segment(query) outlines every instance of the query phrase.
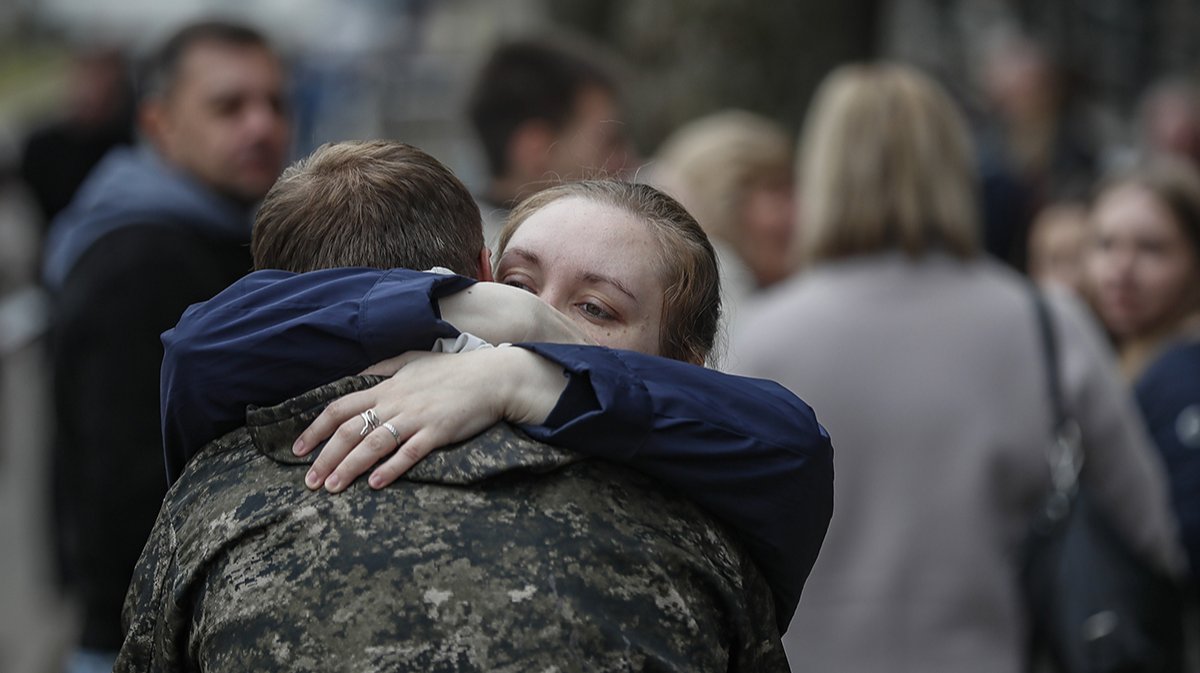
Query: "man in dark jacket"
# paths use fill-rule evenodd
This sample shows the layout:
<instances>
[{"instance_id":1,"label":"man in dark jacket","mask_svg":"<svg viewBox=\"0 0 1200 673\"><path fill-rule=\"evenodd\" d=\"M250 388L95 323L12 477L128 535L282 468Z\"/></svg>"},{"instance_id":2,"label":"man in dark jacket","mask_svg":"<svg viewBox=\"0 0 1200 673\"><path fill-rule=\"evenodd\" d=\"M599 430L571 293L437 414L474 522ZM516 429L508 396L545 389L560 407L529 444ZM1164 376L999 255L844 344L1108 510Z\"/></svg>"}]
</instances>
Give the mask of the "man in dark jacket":
<instances>
[{"instance_id":1,"label":"man in dark jacket","mask_svg":"<svg viewBox=\"0 0 1200 673\"><path fill-rule=\"evenodd\" d=\"M146 540L166 488L158 410L158 384L162 350L158 335L175 324L186 306L211 297L251 268L248 246L254 204L263 197L283 167L289 135L282 64L263 36L250 28L220 21L188 25L170 38L148 63L137 117L148 146L113 150L104 158L51 227L44 262L44 279L54 295L55 409L58 435L55 460L56 528L68 579L76 586L83 609L83 626L77 662L112 660L121 643L120 610L135 561Z\"/></svg>"}]
</instances>

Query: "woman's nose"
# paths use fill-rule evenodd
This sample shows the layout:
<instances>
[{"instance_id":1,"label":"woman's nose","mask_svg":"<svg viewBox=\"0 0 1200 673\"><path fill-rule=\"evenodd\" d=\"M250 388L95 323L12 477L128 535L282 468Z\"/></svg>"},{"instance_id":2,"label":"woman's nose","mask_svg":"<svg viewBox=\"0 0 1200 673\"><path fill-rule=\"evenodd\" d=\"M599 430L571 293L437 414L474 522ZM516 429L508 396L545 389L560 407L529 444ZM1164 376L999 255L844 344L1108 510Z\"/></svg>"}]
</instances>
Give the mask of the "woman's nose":
<instances>
[{"instance_id":1,"label":"woman's nose","mask_svg":"<svg viewBox=\"0 0 1200 673\"><path fill-rule=\"evenodd\" d=\"M553 288L543 288L537 295L540 300L561 313L566 313L566 308L565 295Z\"/></svg>"}]
</instances>

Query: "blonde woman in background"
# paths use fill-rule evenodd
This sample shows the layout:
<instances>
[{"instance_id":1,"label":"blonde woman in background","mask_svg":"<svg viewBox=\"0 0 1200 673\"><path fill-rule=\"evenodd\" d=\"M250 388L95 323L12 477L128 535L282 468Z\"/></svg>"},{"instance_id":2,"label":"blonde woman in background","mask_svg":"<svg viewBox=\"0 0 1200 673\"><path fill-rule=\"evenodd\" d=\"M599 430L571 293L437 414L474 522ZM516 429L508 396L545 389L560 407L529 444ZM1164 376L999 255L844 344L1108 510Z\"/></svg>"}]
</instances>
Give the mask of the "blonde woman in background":
<instances>
[{"instance_id":1,"label":"blonde woman in background","mask_svg":"<svg viewBox=\"0 0 1200 673\"><path fill-rule=\"evenodd\" d=\"M693 214L709 236L718 256L722 281L722 296L727 324L731 324L735 313L748 296L785 278L793 268L788 252L795 228L794 215L793 140L782 127L763 117L746 111L728 110L697 119L677 130L661 146L654 164L654 182L677 198Z\"/></svg>"},{"instance_id":2,"label":"blonde woman in background","mask_svg":"<svg viewBox=\"0 0 1200 673\"><path fill-rule=\"evenodd\" d=\"M833 522L785 641L793 670L1014 673L1022 669L1026 620L1017 582L1017 556L1035 507L1050 487L1046 454L1052 420L1035 315L1026 281L980 254L977 198L966 126L949 97L929 78L904 66L882 64L840 67L821 85L809 114L801 148L802 230L798 240L806 271L770 293L734 335L729 356L734 369L749 374L768 374L816 406L834 438L837 486ZM1090 330L1078 307L1057 297L1050 305L1061 345L1061 378L1070 410L1082 427L1088 464L1084 483L1134 548L1164 568L1179 569L1180 557L1162 475L1099 335Z\"/></svg>"}]
</instances>

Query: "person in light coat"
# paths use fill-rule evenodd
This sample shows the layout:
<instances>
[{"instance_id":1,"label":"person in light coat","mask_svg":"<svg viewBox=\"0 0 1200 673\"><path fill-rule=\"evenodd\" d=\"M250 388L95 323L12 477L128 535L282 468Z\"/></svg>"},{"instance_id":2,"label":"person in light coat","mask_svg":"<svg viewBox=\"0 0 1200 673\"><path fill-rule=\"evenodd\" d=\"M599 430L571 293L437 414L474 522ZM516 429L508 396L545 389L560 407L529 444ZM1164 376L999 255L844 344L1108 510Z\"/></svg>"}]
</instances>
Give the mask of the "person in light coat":
<instances>
[{"instance_id":1,"label":"person in light coat","mask_svg":"<svg viewBox=\"0 0 1200 673\"><path fill-rule=\"evenodd\" d=\"M902 65L848 65L832 73L818 92L802 137L800 168L802 274L772 291L735 329L728 362L733 371L776 379L820 410L835 442L835 508L829 534L785 639L790 665L797 671L1017 673L1022 668L1026 620L1018 587L1019 550L1036 507L1049 490L1050 403L1036 318L1027 281L980 253L977 197L965 124L949 97L929 78ZM1069 410L1082 427L1087 465L1083 481L1132 547L1163 568L1179 574L1183 564L1167 499L1165 480L1103 340L1079 306L1057 295L1050 305L1060 344L1060 373Z\"/></svg>"}]
</instances>

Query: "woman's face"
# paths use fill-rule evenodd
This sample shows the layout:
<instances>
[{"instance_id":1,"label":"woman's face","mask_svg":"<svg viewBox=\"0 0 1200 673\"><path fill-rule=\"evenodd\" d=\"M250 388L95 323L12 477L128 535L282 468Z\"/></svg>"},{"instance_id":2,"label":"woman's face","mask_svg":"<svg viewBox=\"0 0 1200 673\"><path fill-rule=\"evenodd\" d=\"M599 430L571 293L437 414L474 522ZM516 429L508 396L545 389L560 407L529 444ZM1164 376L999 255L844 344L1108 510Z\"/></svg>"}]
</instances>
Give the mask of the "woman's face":
<instances>
[{"instance_id":1,"label":"woman's face","mask_svg":"<svg viewBox=\"0 0 1200 673\"><path fill-rule=\"evenodd\" d=\"M1101 197L1093 210L1091 240L1087 269L1096 305L1101 318L1117 338L1132 338L1171 328L1193 307L1200 271L1193 249L1171 212L1152 192L1138 185L1122 185L1110 190Z\"/></svg>"},{"instance_id":2,"label":"woman's face","mask_svg":"<svg viewBox=\"0 0 1200 673\"><path fill-rule=\"evenodd\" d=\"M790 175L785 180L765 181L753 185L747 192L741 213L744 239L743 255L755 275L759 285L765 287L784 279L790 272L790 247L795 228L795 198Z\"/></svg>"},{"instance_id":3,"label":"woman's face","mask_svg":"<svg viewBox=\"0 0 1200 673\"><path fill-rule=\"evenodd\" d=\"M498 263L495 275L497 281L528 290L571 319L599 345L658 355L665 285L662 279L658 259L659 244L647 224L623 210L580 197L565 197L552 202L528 217L513 234Z\"/></svg>"}]
</instances>

